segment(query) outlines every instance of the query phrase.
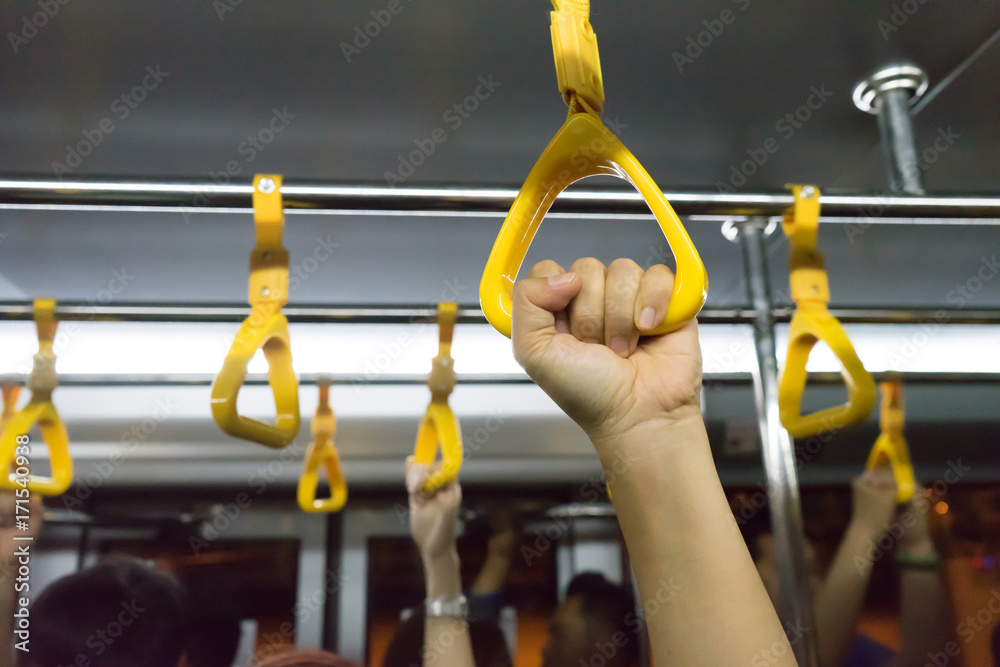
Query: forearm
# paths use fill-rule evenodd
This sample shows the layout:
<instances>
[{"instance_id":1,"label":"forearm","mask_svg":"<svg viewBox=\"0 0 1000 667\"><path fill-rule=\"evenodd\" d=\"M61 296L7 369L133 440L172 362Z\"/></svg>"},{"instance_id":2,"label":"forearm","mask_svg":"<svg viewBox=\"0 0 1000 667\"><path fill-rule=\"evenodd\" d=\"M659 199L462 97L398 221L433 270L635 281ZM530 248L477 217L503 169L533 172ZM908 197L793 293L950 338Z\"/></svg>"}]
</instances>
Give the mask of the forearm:
<instances>
[{"instance_id":1,"label":"forearm","mask_svg":"<svg viewBox=\"0 0 1000 667\"><path fill-rule=\"evenodd\" d=\"M464 618L449 616L425 618L424 665L439 667L468 667L474 664L467 624ZM428 599L441 598L458 598L462 593L459 559L455 551L448 554L425 562L426 595Z\"/></svg>"},{"instance_id":2,"label":"forearm","mask_svg":"<svg viewBox=\"0 0 1000 667\"><path fill-rule=\"evenodd\" d=\"M925 664L927 655L940 653L947 643L954 640L949 612L952 607L946 593L940 569L921 569L901 566L901 622L902 650L897 664L902 667L919 666ZM933 558L936 554L933 543L929 539L900 548L900 556L916 559Z\"/></svg>"},{"instance_id":3,"label":"forearm","mask_svg":"<svg viewBox=\"0 0 1000 667\"><path fill-rule=\"evenodd\" d=\"M491 551L487 555L485 562L469 592L475 595L485 595L495 593L501 590L510 566L511 556L509 552Z\"/></svg>"},{"instance_id":4,"label":"forearm","mask_svg":"<svg viewBox=\"0 0 1000 667\"><path fill-rule=\"evenodd\" d=\"M656 664L698 665L751 664L754 659L765 655L774 659L770 664L796 664L784 633L744 543L719 481L700 413L676 423L647 428L644 433L627 435L628 442L616 443L614 449L628 454L618 461L602 443L594 442L608 475L612 495L642 597L648 606L646 619Z\"/></svg>"},{"instance_id":5,"label":"forearm","mask_svg":"<svg viewBox=\"0 0 1000 667\"><path fill-rule=\"evenodd\" d=\"M870 541L879 537L880 532L852 522L849 527L838 549L826 578L816 597L815 612L820 666L825 667L838 667L843 664L852 640L865 597L873 565L868 553Z\"/></svg>"}]
</instances>

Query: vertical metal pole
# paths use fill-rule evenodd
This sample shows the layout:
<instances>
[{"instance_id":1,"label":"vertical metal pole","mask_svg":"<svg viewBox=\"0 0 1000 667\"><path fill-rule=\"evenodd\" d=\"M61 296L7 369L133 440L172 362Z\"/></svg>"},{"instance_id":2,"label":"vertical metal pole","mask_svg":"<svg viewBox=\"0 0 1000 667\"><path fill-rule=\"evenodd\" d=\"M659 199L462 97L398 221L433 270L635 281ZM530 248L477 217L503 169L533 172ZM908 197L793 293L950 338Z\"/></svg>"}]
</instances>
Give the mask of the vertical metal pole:
<instances>
[{"instance_id":1,"label":"vertical metal pole","mask_svg":"<svg viewBox=\"0 0 1000 667\"><path fill-rule=\"evenodd\" d=\"M808 572L805 554L805 544L793 441L780 423L778 401L778 370L771 296L768 278L765 239L766 219L755 218L740 224L738 230L748 294L755 312L754 335L757 363L753 380L766 476L774 544L780 587L781 607L778 611L787 628L805 628L805 633L799 639L794 633L792 647L800 666L816 667L817 658Z\"/></svg>"},{"instance_id":2,"label":"vertical metal pole","mask_svg":"<svg viewBox=\"0 0 1000 667\"><path fill-rule=\"evenodd\" d=\"M883 152L887 167L890 190L895 194L905 194L920 195L924 193L909 108L911 95L909 91L901 89L891 89L878 94L878 124L880 132Z\"/></svg>"},{"instance_id":3,"label":"vertical metal pole","mask_svg":"<svg viewBox=\"0 0 1000 667\"><path fill-rule=\"evenodd\" d=\"M855 105L861 110L877 115L883 152L886 162L890 190L895 194L924 195L922 178L913 130L910 108L928 88L928 77L922 69L913 65L891 65L880 70L856 86L853 95Z\"/></svg>"}]
</instances>

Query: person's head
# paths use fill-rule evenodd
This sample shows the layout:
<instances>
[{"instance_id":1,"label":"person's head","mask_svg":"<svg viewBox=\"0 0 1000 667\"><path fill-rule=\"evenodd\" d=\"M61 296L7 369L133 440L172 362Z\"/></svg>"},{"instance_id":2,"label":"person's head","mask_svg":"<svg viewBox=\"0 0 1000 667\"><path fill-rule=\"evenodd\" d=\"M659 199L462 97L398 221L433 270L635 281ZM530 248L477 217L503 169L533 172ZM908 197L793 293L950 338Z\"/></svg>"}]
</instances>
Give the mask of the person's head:
<instances>
[{"instance_id":1,"label":"person's head","mask_svg":"<svg viewBox=\"0 0 1000 667\"><path fill-rule=\"evenodd\" d=\"M422 611L418 611L399 625L383 658L382 667L419 667L424 663L423 659L425 620ZM490 620L471 618L468 623L469 635L476 667L509 667L513 664L505 638L499 626Z\"/></svg>"},{"instance_id":2,"label":"person's head","mask_svg":"<svg viewBox=\"0 0 1000 667\"><path fill-rule=\"evenodd\" d=\"M270 657L260 662L255 663L256 667L357 667L355 664L326 651L315 650L307 651L296 651L295 650Z\"/></svg>"},{"instance_id":3,"label":"person's head","mask_svg":"<svg viewBox=\"0 0 1000 667\"><path fill-rule=\"evenodd\" d=\"M598 573L588 572L576 576L569 584L564 601L559 607L550 624L549 637L543 652L543 667L576 667L580 664L590 664L593 657L599 653L608 667L630 667L638 663L641 624L631 592L610 582Z\"/></svg>"},{"instance_id":4,"label":"person's head","mask_svg":"<svg viewBox=\"0 0 1000 667\"><path fill-rule=\"evenodd\" d=\"M240 620L231 614L199 611L192 605L188 610L185 647L185 659L181 667L230 667L235 659L241 635Z\"/></svg>"},{"instance_id":5,"label":"person's head","mask_svg":"<svg viewBox=\"0 0 1000 667\"><path fill-rule=\"evenodd\" d=\"M184 649L184 591L173 577L155 570L139 560L125 557L112 557L97 565L59 579L41 592L31 607L31 652L19 654L19 664L29 667L58 667L64 665L88 664L92 667L177 667Z\"/></svg>"}]
</instances>

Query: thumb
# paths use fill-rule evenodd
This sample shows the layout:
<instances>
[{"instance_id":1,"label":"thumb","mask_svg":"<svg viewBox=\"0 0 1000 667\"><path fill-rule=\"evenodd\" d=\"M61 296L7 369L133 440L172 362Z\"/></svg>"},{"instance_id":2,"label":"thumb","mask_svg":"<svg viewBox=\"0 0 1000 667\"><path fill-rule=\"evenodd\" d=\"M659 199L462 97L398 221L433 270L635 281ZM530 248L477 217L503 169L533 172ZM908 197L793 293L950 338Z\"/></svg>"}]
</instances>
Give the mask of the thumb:
<instances>
[{"instance_id":1,"label":"thumb","mask_svg":"<svg viewBox=\"0 0 1000 667\"><path fill-rule=\"evenodd\" d=\"M512 331L512 339L515 357L520 361L530 354L539 345L557 334L555 326L555 313L564 310L582 287L582 280L574 271L549 276L533 277L520 280L515 285L513 296Z\"/></svg>"}]
</instances>

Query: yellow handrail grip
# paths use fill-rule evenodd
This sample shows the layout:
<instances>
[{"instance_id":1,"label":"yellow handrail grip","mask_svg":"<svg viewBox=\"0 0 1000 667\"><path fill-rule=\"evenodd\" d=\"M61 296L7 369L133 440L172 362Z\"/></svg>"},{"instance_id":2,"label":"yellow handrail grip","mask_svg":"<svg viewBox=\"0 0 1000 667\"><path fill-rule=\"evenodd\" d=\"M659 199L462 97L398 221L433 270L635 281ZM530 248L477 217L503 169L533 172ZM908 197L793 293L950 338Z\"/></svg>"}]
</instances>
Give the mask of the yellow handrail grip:
<instances>
[{"instance_id":1,"label":"yellow handrail grip","mask_svg":"<svg viewBox=\"0 0 1000 667\"><path fill-rule=\"evenodd\" d=\"M872 470L886 464L890 465L897 485L897 503L902 504L910 501L916 492L917 484L908 448L903 432L905 421L904 405L902 395L902 383L898 380L880 383L882 398L880 413L881 432L876 440L866 462L866 470Z\"/></svg>"},{"instance_id":2,"label":"yellow handrail grip","mask_svg":"<svg viewBox=\"0 0 1000 667\"><path fill-rule=\"evenodd\" d=\"M281 448L291 443L298 433L300 426L297 379L293 367L287 320L280 308L288 301L288 251L281 245L284 220L281 192L282 177L277 175L257 175L254 180L253 198L257 244L251 255L249 287L250 314L240 328L212 387L211 402L213 417L220 428L228 434L274 448ZM262 349L268 364L268 380L275 400L276 418L274 425L239 415L237 409L237 398L246 376L246 367L258 349Z\"/></svg>"},{"instance_id":3,"label":"yellow handrail grip","mask_svg":"<svg viewBox=\"0 0 1000 667\"><path fill-rule=\"evenodd\" d=\"M438 308L439 344L438 354L434 359L428 382L432 398L427 410L419 425L414 452L414 462L430 466L435 462L439 445L441 452L441 468L430 475L424 486L424 492L429 493L456 478L460 471L463 457L460 423L448 404L448 398L454 388L455 378L451 349L452 335L457 314L457 303L439 303Z\"/></svg>"},{"instance_id":4,"label":"yellow handrail grip","mask_svg":"<svg viewBox=\"0 0 1000 667\"><path fill-rule=\"evenodd\" d=\"M791 243L790 276L791 296L797 307L790 324L788 349L779 384L779 413L782 424L793 437L804 438L821 432L839 430L866 417L874 406L875 388L873 378L864 367L840 322L828 312L829 288L822 255L816 250L820 191L814 186L791 185L795 199L794 207L784 216L782 226ZM807 378L806 366L811 350L820 341L826 343L842 365L841 373L848 391L847 403L806 415L801 415L801 401Z\"/></svg>"},{"instance_id":5,"label":"yellow handrail grip","mask_svg":"<svg viewBox=\"0 0 1000 667\"><path fill-rule=\"evenodd\" d=\"M346 481L342 473L339 456L334 441L336 430L336 422L332 409L329 404L329 384L322 381L319 385L319 403L311 427L312 439L306 453L303 471L300 477L297 489L297 500L301 509L307 512L336 512L344 507L348 494ZM331 493L330 498L316 499L320 467L326 469Z\"/></svg>"},{"instance_id":6,"label":"yellow handrail grip","mask_svg":"<svg viewBox=\"0 0 1000 667\"><path fill-rule=\"evenodd\" d=\"M51 299L36 299L34 303L34 315L39 341L39 350L35 357L32 371L27 384L32 393L30 400L19 412L9 413L16 399L16 393L4 388L4 407L5 423L0 434L0 488L18 489L23 487L15 480L27 478L25 488L42 495L58 495L64 493L73 482L73 465L69 450L68 433L52 401L52 395L58 383L55 367L56 357L52 349L57 325L55 318L55 301ZM39 426L44 441L49 450L51 473L49 477L34 475L18 476L16 461L21 452L18 438L27 434L35 423Z\"/></svg>"},{"instance_id":7,"label":"yellow handrail grip","mask_svg":"<svg viewBox=\"0 0 1000 667\"><path fill-rule=\"evenodd\" d=\"M678 329L696 316L707 299L708 280L704 265L681 221L649 174L614 134L605 127L598 114L603 102L603 92L596 38L586 18L590 3L568 0L557 0L552 15L553 48L560 88L569 107L568 117L534 165L513 203L490 254L480 285L480 298L483 311L492 327L509 338L511 334L513 286L529 247L544 217L559 194L571 184L589 176L608 175L628 181L638 190L656 219L674 254L676 262L675 283L663 320L650 334L658 335Z\"/></svg>"}]
</instances>

